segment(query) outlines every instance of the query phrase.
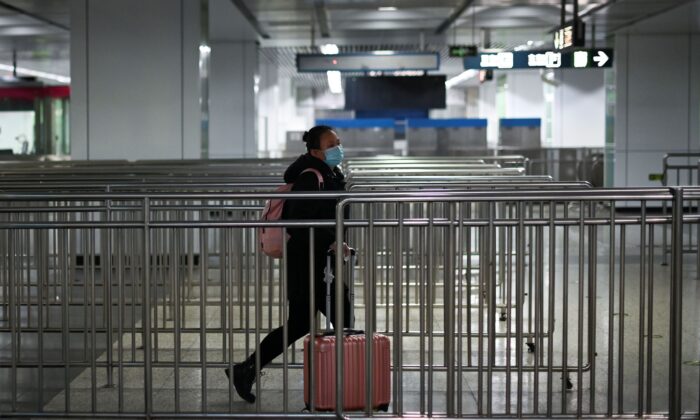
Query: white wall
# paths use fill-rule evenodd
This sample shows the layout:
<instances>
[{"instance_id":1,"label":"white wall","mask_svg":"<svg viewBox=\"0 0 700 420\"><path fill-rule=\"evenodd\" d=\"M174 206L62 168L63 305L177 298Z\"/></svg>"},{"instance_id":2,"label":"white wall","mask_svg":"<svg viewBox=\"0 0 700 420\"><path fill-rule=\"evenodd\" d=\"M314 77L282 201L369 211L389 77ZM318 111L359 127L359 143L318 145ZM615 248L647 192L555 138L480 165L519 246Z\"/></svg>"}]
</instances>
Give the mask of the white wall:
<instances>
[{"instance_id":1,"label":"white wall","mask_svg":"<svg viewBox=\"0 0 700 420\"><path fill-rule=\"evenodd\" d=\"M605 98L604 71L598 70L583 70L572 69L555 71L555 78L559 84L555 89L553 116L553 147L603 147L605 143Z\"/></svg>"},{"instance_id":2,"label":"white wall","mask_svg":"<svg viewBox=\"0 0 700 420\"><path fill-rule=\"evenodd\" d=\"M553 128L553 143L546 147L603 147L605 140L605 91L603 71L593 70L562 70L555 73L556 86L552 108ZM544 146L546 107L544 92L544 84L540 71L506 71L505 110L504 118L540 118L543 124L542 133ZM493 81L485 82L474 89L478 91L478 117L488 119L488 142L491 147L498 145L498 134L499 118L496 102L498 72Z\"/></svg>"},{"instance_id":3,"label":"white wall","mask_svg":"<svg viewBox=\"0 0 700 420\"><path fill-rule=\"evenodd\" d=\"M545 111L543 86L538 71L526 71L512 70L494 74L493 80L481 84L478 88L478 117L488 119L487 136L488 147L497 147L499 140L499 118L540 118L544 120ZM506 75L505 102L505 115L499 117L497 105L498 76Z\"/></svg>"},{"instance_id":4,"label":"white wall","mask_svg":"<svg viewBox=\"0 0 700 420\"><path fill-rule=\"evenodd\" d=\"M677 35L651 34L621 34L616 36L615 49L617 63L615 133L615 186L631 186L658 185L658 182L651 182L647 179L649 172L661 172L662 158L666 152L695 152L700 150L698 105L700 101L700 37L696 35L681 34Z\"/></svg>"},{"instance_id":5,"label":"white wall","mask_svg":"<svg viewBox=\"0 0 700 420\"><path fill-rule=\"evenodd\" d=\"M344 110L345 102L344 94L334 94L327 90L326 89L322 90L314 89L313 94L313 102L315 110L335 110L342 111Z\"/></svg>"},{"instance_id":6,"label":"white wall","mask_svg":"<svg viewBox=\"0 0 700 420\"><path fill-rule=\"evenodd\" d=\"M258 150L262 152L282 149L284 140L283 135L276 128L279 124L278 102L280 97L279 86L279 73L278 68L272 60L261 54L260 56L260 80L258 96Z\"/></svg>"},{"instance_id":7,"label":"white wall","mask_svg":"<svg viewBox=\"0 0 700 420\"><path fill-rule=\"evenodd\" d=\"M484 83L479 86L479 113L477 117L487 119L487 140L489 147L495 147L498 143L498 118L496 106L496 99L497 83L495 79Z\"/></svg>"},{"instance_id":8,"label":"white wall","mask_svg":"<svg viewBox=\"0 0 700 420\"><path fill-rule=\"evenodd\" d=\"M183 135L184 142L183 147L183 159L189 159L201 158L201 119L199 58L200 58L199 44L201 43L201 13L199 1L183 0L184 16L183 37L185 45L182 51L183 65Z\"/></svg>"},{"instance_id":9,"label":"white wall","mask_svg":"<svg viewBox=\"0 0 700 420\"><path fill-rule=\"evenodd\" d=\"M258 48L255 43L248 41L211 41L210 77L209 84L210 89L209 158L247 157L257 157L258 151L256 132L256 106L255 79L258 67Z\"/></svg>"},{"instance_id":10,"label":"white wall","mask_svg":"<svg viewBox=\"0 0 700 420\"><path fill-rule=\"evenodd\" d=\"M278 126L275 128L278 133L278 138L281 142L277 144L280 150L284 149L285 145L287 131L306 131L313 123L313 112L308 112L308 108L301 107L297 106L296 89L292 80L288 77L280 77L278 88L279 95L278 110Z\"/></svg>"},{"instance_id":11,"label":"white wall","mask_svg":"<svg viewBox=\"0 0 700 420\"><path fill-rule=\"evenodd\" d=\"M251 26L229 0L210 0L209 5L210 44L211 49L209 83L209 139L208 158L258 157L258 129L256 79L260 81L258 57L257 35Z\"/></svg>"},{"instance_id":12,"label":"white wall","mask_svg":"<svg viewBox=\"0 0 700 420\"><path fill-rule=\"evenodd\" d=\"M87 98L88 94L87 83L88 72L87 59L87 0L70 0L70 7L71 25L70 48L71 64L70 68L71 84L70 113L69 113L71 157L75 159L88 159L88 102Z\"/></svg>"},{"instance_id":13,"label":"white wall","mask_svg":"<svg viewBox=\"0 0 700 420\"><path fill-rule=\"evenodd\" d=\"M71 0L71 62L72 94L71 125L72 158L77 159L176 159L190 157L199 147L198 128L199 115L197 103L199 96L196 79L199 18L197 3L184 0L123 0L118 2Z\"/></svg>"},{"instance_id":14,"label":"white wall","mask_svg":"<svg viewBox=\"0 0 700 420\"><path fill-rule=\"evenodd\" d=\"M690 149L697 150L700 146L700 56L700 34L690 35L690 69L689 74L691 75L689 83L690 94L689 125Z\"/></svg>"},{"instance_id":15,"label":"white wall","mask_svg":"<svg viewBox=\"0 0 700 420\"><path fill-rule=\"evenodd\" d=\"M543 121L545 113L543 84L539 71L525 70L514 70L507 73L506 104L506 118L541 118Z\"/></svg>"},{"instance_id":16,"label":"white wall","mask_svg":"<svg viewBox=\"0 0 700 420\"><path fill-rule=\"evenodd\" d=\"M690 53L690 69L689 73L691 77L689 81L690 105L689 110L689 125L690 149L695 150L700 149L700 60L700 34L690 35L690 43L689 47Z\"/></svg>"},{"instance_id":17,"label":"white wall","mask_svg":"<svg viewBox=\"0 0 700 420\"><path fill-rule=\"evenodd\" d=\"M266 56L261 55L260 64L260 71L261 79L260 84L258 113L259 139L259 151L268 151L277 156L283 152L286 146L286 132L291 131L304 131L313 126L317 118L334 118L338 114L347 114L352 112L344 111L344 94L331 94L328 90L321 90L308 87L296 87L288 75L281 74L278 66Z\"/></svg>"}]
</instances>

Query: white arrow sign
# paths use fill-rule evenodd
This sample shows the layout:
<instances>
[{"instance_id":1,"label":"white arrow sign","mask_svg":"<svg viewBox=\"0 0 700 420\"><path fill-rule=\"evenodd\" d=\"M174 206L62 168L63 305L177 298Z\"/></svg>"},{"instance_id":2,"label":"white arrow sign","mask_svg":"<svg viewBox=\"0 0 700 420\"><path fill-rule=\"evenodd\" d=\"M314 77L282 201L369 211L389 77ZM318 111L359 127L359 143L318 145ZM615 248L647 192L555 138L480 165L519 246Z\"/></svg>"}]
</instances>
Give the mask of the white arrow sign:
<instances>
[{"instance_id":1,"label":"white arrow sign","mask_svg":"<svg viewBox=\"0 0 700 420\"><path fill-rule=\"evenodd\" d=\"M608 62L609 58L609 56L602 51L598 51L598 54L593 59L594 62L598 63L598 67L602 67L603 66Z\"/></svg>"}]
</instances>

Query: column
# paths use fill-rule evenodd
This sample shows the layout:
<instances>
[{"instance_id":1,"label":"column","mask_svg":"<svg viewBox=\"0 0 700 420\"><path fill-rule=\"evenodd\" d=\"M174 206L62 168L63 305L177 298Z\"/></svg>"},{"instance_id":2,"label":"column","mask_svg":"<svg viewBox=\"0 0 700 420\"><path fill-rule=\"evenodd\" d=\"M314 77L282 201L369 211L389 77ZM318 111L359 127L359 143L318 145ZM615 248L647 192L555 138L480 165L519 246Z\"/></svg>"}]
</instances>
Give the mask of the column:
<instances>
[{"instance_id":1,"label":"column","mask_svg":"<svg viewBox=\"0 0 700 420\"><path fill-rule=\"evenodd\" d=\"M648 181L649 173L662 172L662 157L670 152L700 152L700 144L698 139L700 92L700 79L699 75L700 65L699 36L690 34L634 34L616 35L615 43L616 71L616 107L614 123L615 137L615 169L614 186L659 186L659 181Z\"/></svg>"},{"instance_id":2,"label":"column","mask_svg":"<svg viewBox=\"0 0 700 420\"><path fill-rule=\"evenodd\" d=\"M199 73L198 66L200 34L199 2L184 0L122 0L118 2L102 0L71 0L71 65L72 87L71 130L72 159L178 159L199 157L200 142Z\"/></svg>"},{"instance_id":3,"label":"column","mask_svg":"<svg viewBox=\"0 0 700 420\"><path fill-rule=\"evenodd\" d=\"M209 158L234 158L258 156L256 117L256 84L258 64L258 46L253 42L247 41L211 40L211 68L209 84L210 91Z\"/></svg>"}]
</instances>

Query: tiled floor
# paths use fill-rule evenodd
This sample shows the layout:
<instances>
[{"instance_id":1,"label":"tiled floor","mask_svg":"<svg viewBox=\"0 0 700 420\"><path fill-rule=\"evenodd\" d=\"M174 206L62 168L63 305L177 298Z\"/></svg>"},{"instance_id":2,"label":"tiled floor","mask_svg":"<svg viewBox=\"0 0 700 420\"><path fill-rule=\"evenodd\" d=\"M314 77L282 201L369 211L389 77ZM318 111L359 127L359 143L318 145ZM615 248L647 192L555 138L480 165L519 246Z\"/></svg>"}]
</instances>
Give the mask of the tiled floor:
<instances>
[{"instance_id":1,"label":"tiled floor","mask_svg":"<svg viewBox=\"0 0 700 420\"><path fill-rule=\"evenodd\" d=\"M211 270L208 277L217 285L207 289L212 305L206 308L205 323L208 330L204 344L208 366L204 370L199 366L202 343L199 333L181 333L181 362L197 362L196 366L180 367L177 390L174 366L174 336L168 333L159 333L156 365L163 362L167 367L153 367L152 406L156 412L174 412L176 393L181 412L256 412L283 412L284 393L281 368L268 367L260 380L259 406L243 402L230 388L222 367L210 363L226 363L229 352L223 346L224 334L216 331L221 325L217 271ZM122 378L114 368L114 381L121 387L106 388L106 368L96 368L94 383L91 369L44 368L44 411L64 412L67 391L63 385L67 374L69 383L70 412L90 412L94 403L97 412L123 411L137 413L144 411L143 368L126 366ZM613 415L619 410L618 399L621 391L622 411L634 414L638 405L639 326L640 320L639 239L629 230L626 250L624 311L619 308L619 263L615 268L614 340L612 377ZM591 371L582 372L580 389L576 369L579 364L577 339L579 271L577 255L571 250L568 285L568 309L563 308L562 248L557 248L554 290L554 322L552 359L557 366L563 363L563 315L568 315L568 356L569 376L574 386L572 390L562 391L561 372L552 373L552 408L554 413L561 412L563 402L568 413L576 413L580 391L584 414L590 409ZM684 266L683 351L683 407L686 412L698 412L700 397L700 368L691 362L700 359L700 287L693 255L687 255ZM472 369L461 376L462 394L455 396L455 408L468 415L486 413L489 391L493 414L507 413L507 386L510 390L510 414L515 413L518 394L516 370L510 375L510 384L504 372L494 372L490 388L486 369L481 376L481 399L478 373L472 370L477 366L478 338L463 339L462 363L467 364L467 346L472 344ZM595 359L595 381L593 393L596 413L606 414L608 399L609 268L608 263L609 248L602 229L599 239L595 304L596 324L595 357L587 353L588 336L584 333L583 364ZM669 266L662 266L658 251L654 265L651 399L653 411L667 411L668 386ZM446 411L446 372L434 372L432 402L427 399L428 373L408 372L403 373L402 413L426 412L431 402L435 414ZM16 411L36 411L40 407L37 368L18 369ZM535 375L523 373L522 407L523 413L533 413L536 398L538 413L546 413L548 392L546 368L539 374L535 393ZM289 370L287 392L288 412L300 412L304 409L302 371L298 366ZM140 335L127 332L123 336L123 361L144 361ZM427 364L427 356L420 358L419 337L404 337L403 342L403 365ZM11 369L0 367L0 413L11 411ZM192 305L187 307L184 317L187 327L200 328L199 290L192 289ZM496 365L505 366L509 351L506 338L497 338L493 354L488 349L488 339L483 340L484 355L494 354ZM243 334L234 334L233 360L238 361L245 357L255 341L254 333L249 334L247 344ZM443 286L437 283L433 330L440 331L444 328ZM544 339L534 354L524 348L523 365L532 367L538 355L546 367L549 339ZM61 358L60 334L45 337L45 358ZM624 374L619 382L619 330L620 312L623 316L624 338L623 360ZM478 331L478 290L472 288L471 332ZM415 305L401 317L410 321L411 330L418 329L421 305ZM363 327L365 317L362 285L357 286L357 325ZM71 359L77 360L83 357L82 334L73 334ZM434 366L444 363L444 339L436 337L434 344ZM27 334L22 343L23 357L29 357L37 347L35 335ZM0 360L9 361L9 334L0 334ZM270 319L266 308L262 311L264 328L278 325L276 302ZM380 329L393 322L381 305L377 308L377 324ZM71 312L71 324L81 326L85 315L79 310ZM98 339L98 362L106 361L102 334ZM545 314L552 285L545 281L543 310ZM510 338L510 361L515 365L515 336ZM496 333L506 333L508 323L496 320ZM587 301L589 283L584 282L585 319L588 315ZM578 239L572 231L570 249L578 250ZM302 360L300 346L296 346L293 356L297 363ZM417 304L417 289L412 287L410 301ZM545 279L549 274L549 265L545 262L542 267ZM466 310L462 310L463 329L467 329ZM384 297L383 286L374 289L378 297ZM113 344L114 359L119 360L116 340ZM6 313L2 312L0 325L6 326ZM243 324L236 309L236 327ZM529 321L529 307L525 306L525 321ZM645 338L644 346L646 370L647 342ZM160 326L163 308L158 305ZM173 320L168 320L165 327L173 327ZM250 326L254 320L254 313L250 312ZM488 325L484 311L484 332ZM98 310L98 325L103 314ZM509 316L514 321L515 309ZM126 325L131 325L127 315Z\"/></svg>"}]
</instances>

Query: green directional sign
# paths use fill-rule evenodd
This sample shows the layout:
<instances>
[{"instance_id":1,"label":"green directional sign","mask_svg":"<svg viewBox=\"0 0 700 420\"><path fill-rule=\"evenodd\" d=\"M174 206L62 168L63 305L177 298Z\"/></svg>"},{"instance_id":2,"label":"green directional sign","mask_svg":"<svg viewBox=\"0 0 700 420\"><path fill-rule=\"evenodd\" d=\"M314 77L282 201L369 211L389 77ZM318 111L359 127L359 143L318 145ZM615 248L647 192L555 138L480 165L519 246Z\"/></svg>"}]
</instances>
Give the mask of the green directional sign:
<instances>
[{"instance_id":1,"label":"green directional sign","mask_svg":"<svg viewBox=\"0 0 700 420\"><path fill-rule=\"evenodd\" d=\"M450 45L449 48L449 57L462 58L477 55L477 47L474 45Z\"/></svg>"}]
</instances>

